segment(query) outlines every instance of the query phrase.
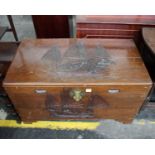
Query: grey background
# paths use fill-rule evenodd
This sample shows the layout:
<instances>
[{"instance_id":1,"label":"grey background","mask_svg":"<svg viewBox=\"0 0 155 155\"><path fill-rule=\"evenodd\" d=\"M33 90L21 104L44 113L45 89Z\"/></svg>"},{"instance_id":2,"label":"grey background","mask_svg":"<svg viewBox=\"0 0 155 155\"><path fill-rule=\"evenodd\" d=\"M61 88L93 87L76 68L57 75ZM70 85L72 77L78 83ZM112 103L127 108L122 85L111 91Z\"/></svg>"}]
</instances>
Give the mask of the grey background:
<instances>
[{"instance_id":1,"label":"grey background","mask_svg":"<svg viewBox=\"0 0 155 155\"><path fill-rule=\"evenodd\" d=\"M27 38L36 38L36 36L35 32L34 27L31 16L27 15L14 15L12 16L15 27L19 40L20 41ZM15 41L14 37L12 32L7 32L2 38L1 40L4 41ZM8 16L2 15L0 15L0 26L6 26L10 27L7 17Z\"/></svg>"}]
</instances>

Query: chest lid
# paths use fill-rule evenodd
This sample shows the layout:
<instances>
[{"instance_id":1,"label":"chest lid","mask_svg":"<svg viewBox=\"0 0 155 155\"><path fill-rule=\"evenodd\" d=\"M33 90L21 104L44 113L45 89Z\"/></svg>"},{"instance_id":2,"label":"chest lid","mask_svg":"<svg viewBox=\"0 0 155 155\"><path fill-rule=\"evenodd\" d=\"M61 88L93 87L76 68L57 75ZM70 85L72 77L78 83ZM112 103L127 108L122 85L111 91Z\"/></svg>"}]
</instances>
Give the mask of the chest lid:
<instances>
[{"instance_id":1,"label":"chest lid","mask_svg":"<svg viewBox=\"0 0 155 155\"><path fill-rule=\"evenodd\" d=\"M14 59L9 69L6 77L3 84L7 86L12 85L91 85L126 84L150 84L152 83L150 78L137 49L133 41L129 39L31 39L22 41L18 49Z\"/></svg>"}]
</instances>

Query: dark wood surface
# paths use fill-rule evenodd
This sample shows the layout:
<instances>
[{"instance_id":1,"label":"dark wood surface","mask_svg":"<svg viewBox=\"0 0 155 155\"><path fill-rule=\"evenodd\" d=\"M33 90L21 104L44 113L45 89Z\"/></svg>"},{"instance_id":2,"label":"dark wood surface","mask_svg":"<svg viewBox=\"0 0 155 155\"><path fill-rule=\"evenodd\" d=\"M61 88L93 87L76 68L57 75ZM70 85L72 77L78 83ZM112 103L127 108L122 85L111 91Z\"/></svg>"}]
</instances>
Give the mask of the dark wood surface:
<instances>
[{"instance_id":1,"label":"dark wood surface","mask_svg":"<svg viewBox=\"0 0 155 155\"><path fill-rule=\"evenodd\" d=\"M155 33L155 28L151 28L145 27L144 29L143 27L142 34L139 41L137 43L138 48L139 46L140 51L146 66L153 81L155 81L155 47L154 49L155 45L154 47L155 42L154 42L155 40L154 33L155 35L154 31Z\"/></svg>"},{"instance_id":2,"label":"dark wood surface","mask_svg":"<svg viewBox=\"0 0 155 155\"><path fill-rule=\"evenodd\" d=\"M155 28L153 28L145 27L144 29L143 27L142 34L142 38L139 44L143 58L148 70L151 77L154 83L153 91L152 92L150 96L150 102L155 102ZM155 108L155 106L152 106L153 104L150 105L153 107ZM148 104L149 107L150 104Z\"/></svg>"},{"instance_id":3,"label":"dark wood surface","mask_svg":"<svg viewBox=\"0 0 155 155\"><path fill-rule=\"evenodd\" d=\"M19 45L19 43L17 42L0 42L0 61L4 61L11 62L13 59L15 55L17 48Z\"/></svg>"},{"instance_id":4,"label":"dark wood surface","mask_svg":"<svg viewBox=\"0 0 155 155\"><path fill-rule=\"evenodd\" d=\"M80 38L130 38L138 40L141 32L142 27L146 26L151 27L155 27L155 16L151 16L137 15L133 16L129 15L117 15L109 16L103 15L105 16L77 16L77 37Z\"/></svg>"},{"instance_id":5,"label":"dark wood surface","mask_svg":"<svg viewBox=\"0 0 155 155\"><path fill-rule=\"evenodd\" d=\"M144 27L146 28L143 28L142 32L145 43L147 44L150 49L150 50L152 53L152 55L153 53L155 57L155 28L150 28Z\"/></svg>"},{"instance_id":6,"label":"dark wood surface","mask_svg":"<svg viewBox=\"0 0 155 155\"><path fill-rule=\"evenodd\" d=\"M8 27L1 27L0 25L0 40L2 38L6 31L7 31Z\"/></svg>"},{"instance_id":7,"label":"dark wood surface","mask_svg":"<svg viewBox=\"0 0 155 155\"><path fill-rule=\"evenodd\" d=\"M0 42L0 93L5 91L3 90L2 85L2 81L3 81L7 71L8 71L8 69L15 55L17 48L19 44L20 43L14 42Z\"/></svg>"},{"instance_id":8,"label":"dark wood surface","mask_svg":"<svg viewBox=\"0 0 155 155\"><path fill-rule=\"evenodd\" d=\"M114 119L126 123L130 123L138 112L145 100L152 86L152 82L135 45L132 40L124 39L44 39L40 39L38 40L26 40L21 43L13 62L10 67L3 84L7 92L22 120L26 122L30 122L38 120L56 120L63 119L67 120L88 119L92 120L97 119ZM77 100L78 94L80 91L81 98Z\"/></svg>"},{"instance_id":9,"label":"dark wood surface","mask_svg":"<svg viewBox=\"0 0 155 155\"><path fill-rule=\"evenodd\" d=\"M36 33L38 39L39 38L69 38L70 34L69 33L69 27L68 16L66 15L33 15L32 17Z\"/></svg>"},{"instance_id":10,"label":"dark wood surface","mask_svg":"<svg viewBox=\"0 0 155 155\"><path fill-rule=\"evenodd\" d=\"M153 15L83 15L79 16L76 16L77 23L107 23L124 24L132 24L143 25L147 24L151 25L155 25L155 16Z\"/></svg>"},{"instance_id":11,"label":"dark wood surface","mask_svg":"<svg viewBox=\"0 0 155 155\"><path fill-rule=\"evenodd\" d=\"M154 83L155 81L155 57L154 50L153 45L154 47L153 38L155 38L154 34L155 28L144 27L142 30L141 36L140 37L136 44L139 49L141 55L146 66L151 78L153 82ZM144 109L150 108L150 106L153 110L154 105L153 107L153 103L155 102L155 86L153 85L152 91L151 92L149 96L149 98L148 96L150 102L149 103L144 105Z\"/></svg>"}]
</instances>

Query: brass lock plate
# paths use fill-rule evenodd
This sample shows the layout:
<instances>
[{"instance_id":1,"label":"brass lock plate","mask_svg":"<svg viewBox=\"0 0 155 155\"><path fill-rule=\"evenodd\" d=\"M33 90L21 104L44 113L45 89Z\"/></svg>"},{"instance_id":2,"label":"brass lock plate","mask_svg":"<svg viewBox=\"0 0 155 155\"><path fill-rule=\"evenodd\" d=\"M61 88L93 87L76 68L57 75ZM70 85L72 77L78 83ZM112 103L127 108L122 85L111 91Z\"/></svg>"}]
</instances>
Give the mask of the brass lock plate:
<instances>
[{"instance_id":1,"label":"brass lock plate","mask_svg":"<svg viewBox=\"0 0 155 155\"><path fill-rule=\"evenodd\" d=\"M85 92L82 90L78 89L74 89L72 90L71 90L69 94L71 98L72 97L76 102L78 102L85 96Z\"/></svg>"}]
</instances>

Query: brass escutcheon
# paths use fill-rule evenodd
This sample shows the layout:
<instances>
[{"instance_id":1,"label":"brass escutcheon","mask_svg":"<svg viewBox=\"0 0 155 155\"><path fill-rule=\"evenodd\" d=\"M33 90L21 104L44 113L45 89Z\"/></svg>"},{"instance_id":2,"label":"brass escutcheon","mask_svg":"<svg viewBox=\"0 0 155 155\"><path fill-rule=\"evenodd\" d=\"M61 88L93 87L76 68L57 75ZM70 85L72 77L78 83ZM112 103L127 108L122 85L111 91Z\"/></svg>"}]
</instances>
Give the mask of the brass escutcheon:
<instances>
[{"instance_id":1,"label":"brass escutcheon","mask_svg":"<svg viewBox=\"0 0 155 155\"><path fill-rule=\"evenodd\" d=\"M79 89L75 89L70 91L70 95L74 100L78 102L79 101L82 99L85 94L84 91L83 91Z\"/></svg>"}]
</instances>

